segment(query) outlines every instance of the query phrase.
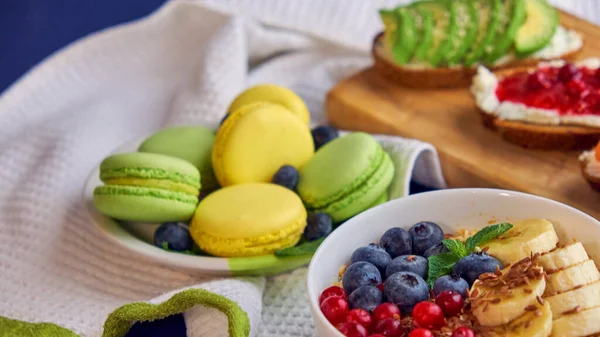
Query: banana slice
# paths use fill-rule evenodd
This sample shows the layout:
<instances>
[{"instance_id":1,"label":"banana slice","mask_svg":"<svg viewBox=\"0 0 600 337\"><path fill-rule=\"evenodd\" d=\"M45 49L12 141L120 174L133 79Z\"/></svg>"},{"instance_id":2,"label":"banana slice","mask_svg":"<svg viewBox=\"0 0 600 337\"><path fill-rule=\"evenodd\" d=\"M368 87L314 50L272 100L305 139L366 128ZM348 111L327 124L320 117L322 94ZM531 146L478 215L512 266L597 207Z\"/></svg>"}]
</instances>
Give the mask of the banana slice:
<instances>
[{"instance_id":1,"label":"banana slice","mask_svg":"<svg viewBox=\"0 0 600 337\"><path fill-rule=\"evenodd\" d=\"M582 310L584 310L600 306L600 282L595 282L567 292L545 298L545 301L550 304L554 319L562 317L565 313L573 310L577 307Z\"/></svg>"},{"instance_id":2,"label":"banana slice","mask_svg":"<svg viewBox=\"0 0 600 337\"><path fill-rule=\"evenodd\" d=\"M490 241L483 246L489 247L488 253L500 260L503 264L514 263L532 255L547 252L555 248L558 242L558 238L551 222L545 219L531 219L513 223L513 228L500 237Z\"/></svg>"},{"instance_id":3,"label":"banana slice","mask_svg":"<svg viewBox=\"0 0 600 337\"><path fill-rule=\"evenodd\" d=\"M544 292L546 284L542 267L534 264L532 260L528 257L496 274L489 273L483 274L474 284L470 296L471 305L473 314L481 326L492 327L503 325L521 316L531 305L535 305Z\"/></svg>"},{"instance_id":4,"label":"banana slice","mask_svg":"<svg viewBox=\"0 0 600 337\"><path fill-rule=\"evenodd\" d=\"M495 328L493 331L495 336L514 337L548 337L551 333L553 325L553 316L549 303L546 302L542 304L536 303L528 308L529 310L516 319L506 325L499 328Z\"/></svg>"},{"instance_id":5,"label":"banana slice","mask_svg":"<svg viewBox=\"0 0 600 337\"><path fill-rule=\"evenodd\" d=\"M590 259L584 262L577 264L565 269L547 275L547 285L545 293L546 296L552 296L556 294L571 290L576 287L586 285L600 280L600 273L596 267L594 261Z\"/></svg>"},{"instance_id":6,"label":"banana slice","mask_svg":"<svg viewBox=\"0 0 600 337\"><path fill-rule=\"evenodd\" d=\"M588 255L581 242L576 242L571 244L554 250L547 253L545 253L538 257L536 262L542 266L547 273L551 273L558 270L567 268L571 266L585 261L589 259Z\"/></svg>"},{"instance_id":7,"label":"banana slice","mask_svg":"<svg viewBox=\"0 0 600 337\"><path fill-rule=\"evenodd\" d=\"M593 335L600 333L600 311L600 307L589 309L562 316L553 322L552 332L551 337L576 337Z\"/></svg>"}]
</instances>

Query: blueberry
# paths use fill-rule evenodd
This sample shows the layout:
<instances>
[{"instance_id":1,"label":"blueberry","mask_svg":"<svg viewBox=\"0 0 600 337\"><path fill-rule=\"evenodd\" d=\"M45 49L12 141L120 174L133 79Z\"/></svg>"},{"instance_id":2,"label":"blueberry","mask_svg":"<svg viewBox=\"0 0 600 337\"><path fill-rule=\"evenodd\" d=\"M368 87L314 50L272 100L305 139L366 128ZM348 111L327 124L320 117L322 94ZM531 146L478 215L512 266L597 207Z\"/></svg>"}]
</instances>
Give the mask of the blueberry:
<instances>
[{"instance_id":1,"label":"blueberry","mask_svg":"<svg viewBox=\"0 0 600 337\"><path fill-rule=\"evenodd\" d=\"M386 279L390 276L397 272L403 271L415 273L425 279L427 278L428 270L428 260L422 256L410 255L404 255L394 258L388 265L386 269Z\"/></svg>"},{"instance_id":2,"label":"blueberry","mask_svg":"<svg viewBox=\"0 0 600 337\"><path fill-rule=\"evenodd\" d=\"M317 212L309 215L307 219L307 225L304 231L304 238L308 241L313 241L326 236L332 231L333 221L331 217L327 214L322 212Z\"/></svg>"},{"instance_id":3,"label":"blueberry","mask_svg":"<svg viewBox=\"0 0 600 337\"><path fill-rule=\"evenodd\" d=\"M429 258L431 256L440 254L444 253L448 253L450 251L441 243L431 247L424 252L423 255L425 258Z\"/></svg>"},{"instance_id":4,"label":"blueberry","mask_svg":"<svg viewBox=\"0 0 600 337\"><path fill-rule=\"evenodd\" d=\"M447 290L451 290L461 294L466 299L466 291L469 287L469 283L459 276L455 274L450 275L445 275L438 278L434 283L433 290L434 296L436 296L443 291Z\"/></svg>"},{"instance_id":5,"label":"blueberry","mask_svg":"<svg viewBox=\"0 0 600 337\"><path fill-rule=\"evenodd\" d=\"M338 130L332 127L328 126L318 126L311 131L313 138L315 150L319 149L321 147L330 141L338 137Z\"/></svg>"},{"instance_id":6,"label":"blueberry","mask_svg":"<svg viewBox=\"0 0 600 337\"><path fill-rule=\"evenodd\" d=\"M381 275L378 269L372 264L367 262L366 262L362 261L351 264L344 273L342 280L342 284L344 289L347 294L351 294L354 290L362 286L376 286L382 282Z\"/></svg>"},{"instance_id":7,"label":"blueberry","mask_svg":"<svg viewBox=\"0 0 600 337\"><path fill-rule=\"evenodd\" d=\"M453 268L453 273L458 275L467 281L470 287L473 283L482 273L493 272L498 268L503 269L502 263L493 257L484 252L476 252L464 257L457 261Z\"/></svg>"},{"instance_id":8,"label":"blueberry","mask_svg":"<svg viewBox=\"0 0 600 337\"><path fill-rule=\"evenodd\" d=\"M156 246L163 248L164 244L166 243L168 250L181 251L192 250L194 242L189 232L188 226L182 223L169 222L161 224L156 230L154 234L154 242Z\"/></svg>"},{"instance_id":9,"label":"blueberry","mask_svg":"<svg viewBox=\"0 0 600 337\"><path fill-rule=\"evenodd\" d=\"M299 173L297 169L293 166L289 165L284 165L276 172L272 178L272 183L275 184L280 185L287 188L291 190L295 190L299 180Z\"/></svg>"},{"instance_id":10,"label":"blueberry","mask_svg":"<svg viewBox=\"0 0 600 337\"><path fill-rule=\"evenodd\" d=\"M416 274L409 272L397 272L389 277L385 282L384 289L386 300L397 305L403 313L411 313L414 306L418 303L429 299L429 287L423 278Z\"/></svg>"},{"instance_id":11,"label":"blueberry","mask_svg":"<svg viewBox=\"0 0 600 337\"><path fill-rule=\"evenodd\" d=\"M408 255L412 254L412 240L410 236L404 229L396 227L388 230L383 234L380 240L380 243L392 258L402 255Z\"/></svg>"},{"instance_id":12,"label":"blueberry","mask_svg":"<svg viewBox=\"0 0 600 337\"><path fill-rule=\"evenodd\" d=\"M377 287L369 286L361 286L352 292L348 297L348 303L351 309L360 308L372 312L378 305L382 303L383 298L383 294Z\"/></svg>"},{"instance_id":13,"label":"blueberry","mask_svg":"<svg viewBox=\"0 0 600 337\"><path fill-rule=\"evenodd\" d=\"M427 249L440 243L444 238L444 234L441 228L436 224L432 222L419 222L411 227L408 231L412 239L413 254L422 256Z\"/></svg>"},{"instance_id":14,"label":"blueberry","mask_svg":"<svg viewBox=\"0 0 600 337\"><path fill-rule=\"evenodd\" d=\"M354 251L351 257L351 263L353 263L361 261L365 261L370 263L377 267L381 275L385 275L385 271L388 265L392 260L389 254L380 246L376 244L370 244L367 246L361 247Z\"/></svg>"}]
</instances>

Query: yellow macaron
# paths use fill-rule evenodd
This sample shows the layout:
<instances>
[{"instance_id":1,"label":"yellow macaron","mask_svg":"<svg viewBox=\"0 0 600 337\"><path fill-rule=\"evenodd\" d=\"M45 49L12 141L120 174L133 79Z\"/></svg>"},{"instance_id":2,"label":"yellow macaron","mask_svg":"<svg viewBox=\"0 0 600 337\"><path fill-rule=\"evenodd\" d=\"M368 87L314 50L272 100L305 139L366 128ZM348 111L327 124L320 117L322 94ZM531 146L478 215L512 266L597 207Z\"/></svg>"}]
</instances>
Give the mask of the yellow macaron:
<instances>
[{"instance_id":1,"label":"yellow macaron","mask_svg":"<svg viewBox=\"0 0 600 337\"><path fill-rule=\"evenodd\" d=\"M228 109L228 113L232 113L247 104L263 101L281 105L290 111L308 125L310 122L310 114L303 100L299 96L289 89L281 86L270 84L264 84L251 87L239 94L230 105Z\"/></svg>"},{"instance_id":2,"label":"yellow macaron","mask_svg":"<svg viewBox=\"0 0 600 337\"><path fill-rule=\"evenodd\" d=\"M306 211L300 198L292 191L279 185L264 183L249 183L222 188L212 193L200 202L191 222L190 231L193 239L200 248L210 254L222 257L246 257L271 254L280 249L297 245L306 226Z\"/></svg>"},{"instance_id":3,"label":"yellow macaron","mask_svg":"<svg viewBox=\"0 0 600 337\"><path fill-rule=\"evenodd\" d=\"M213 169L219 183L222 187L238 184L256 182L270 182L273 176L281 166L290 165L299 169L314 155L314 144L309 126L281 105L265 102L255 102L243 106L231 114L223 123L218 131L213 145L212 156Z\"/></svg>"}]
</instances>

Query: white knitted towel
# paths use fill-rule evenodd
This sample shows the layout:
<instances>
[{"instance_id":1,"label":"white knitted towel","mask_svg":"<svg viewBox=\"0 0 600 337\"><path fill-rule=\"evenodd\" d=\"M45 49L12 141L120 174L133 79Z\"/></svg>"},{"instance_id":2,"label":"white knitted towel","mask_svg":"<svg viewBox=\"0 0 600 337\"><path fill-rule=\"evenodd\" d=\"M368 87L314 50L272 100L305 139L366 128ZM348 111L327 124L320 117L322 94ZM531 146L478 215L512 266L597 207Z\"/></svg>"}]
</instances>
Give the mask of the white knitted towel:
<instances>
[{"instance_id":1,"label":"white knitted towel","mask_svg":"<svg viewBox=\"0 0 600 337\"><path fill-rule=\"evenodd\" d=\"M53 55L0 96L0 199L0 316L30 322L52 322L85 336L101 336L106 317L121 305L136 301L163 302L187 287L202 288L235 301L249 316L252 336L314 336L312 323L306 302L304 284L306 269L271 278L215 279L166 268L111 243L94 229L80 197L85 178L100 160L121 144L165 126L195 123L216 126L231 99L248 85L263 82L272 82L290 87L305 99L315 123L324 123L323 103L325 93L336 81L370 64L368 50L371 38L379 28L376 8L393 5L394 1L320 0L210 0L204 4L182 1L171 1L147 19L94 34ZM424 148L426 154L416 163L414 179L443 188L436 155L426 143L382 135L382 141L388 152L397 153L396 166L408 171L414 169L399 165L416 158ZM221 312L199 306L184 312L189 336L228 336L227 324ZM405 180L395 182L395 196L400 196L405 190Z\"/></svg>"}]
</instances>

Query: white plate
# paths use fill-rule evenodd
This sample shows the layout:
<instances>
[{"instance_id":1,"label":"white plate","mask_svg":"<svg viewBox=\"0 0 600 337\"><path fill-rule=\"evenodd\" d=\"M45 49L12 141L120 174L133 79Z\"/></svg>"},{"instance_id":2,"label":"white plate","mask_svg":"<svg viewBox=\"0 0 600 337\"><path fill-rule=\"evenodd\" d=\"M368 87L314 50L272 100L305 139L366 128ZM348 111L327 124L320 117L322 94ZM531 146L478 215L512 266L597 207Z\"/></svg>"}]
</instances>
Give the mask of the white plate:
<instances>
[{"instance_id":1,"label":"white plate","mask_svg":"<svg viewBox=\"0 0 600 337\"><path fill-rule=\"evenodd\" d=\"M310 262L311 255L279 258L273 255L269 255L244 258L224 258L204 256L195 256L179 253L166 251L153 245L153 233L160 224L140 223L129 223L119 222L98 212L93 203L93 192L96 187L102 185L99 176L99 167L95 167L91 173L84 188L83 195L88 211L96 226L109 238L123 247L141 254L163 265L215 275L232 275L236 276L247 275L258 275L262 276L276 274L292 270L307 264ZM126 144L112 153L135 152L146 136Z\"/></svg>"},{"instance_id":2,"label":"white plate","mask_svg":"<svg viewBox=\"0 0 600 337\"><path fill-rule=\"evenodd\" d=\"M309 268L307 281L310 306L318 337L344 337L326 319L320 310L318 300L321 292L338 280L338 272L340 267L348 262L353 250L372 242L378 242L381 236L387 229L399 226L407 229L414 224L421 221L433 221L440 225L445 232L451 233L459 229L481 228L486 226L491 222L508 222L529 218L545 218L552 222L562 243L575 239L582 242L591 258L599 265L600 251L600 222L588 215L572 207L541 197L510 191L487 189L451 189L422 193L394 200L366 211L351 219L327 237L315 254Z\"/></svg>"}]
</instances>

